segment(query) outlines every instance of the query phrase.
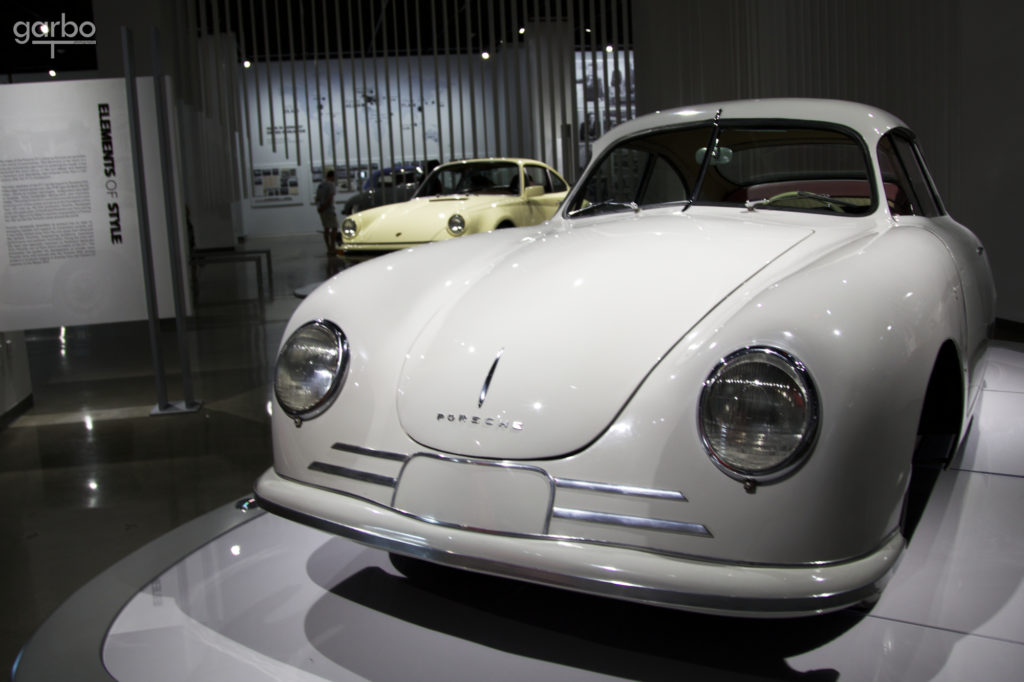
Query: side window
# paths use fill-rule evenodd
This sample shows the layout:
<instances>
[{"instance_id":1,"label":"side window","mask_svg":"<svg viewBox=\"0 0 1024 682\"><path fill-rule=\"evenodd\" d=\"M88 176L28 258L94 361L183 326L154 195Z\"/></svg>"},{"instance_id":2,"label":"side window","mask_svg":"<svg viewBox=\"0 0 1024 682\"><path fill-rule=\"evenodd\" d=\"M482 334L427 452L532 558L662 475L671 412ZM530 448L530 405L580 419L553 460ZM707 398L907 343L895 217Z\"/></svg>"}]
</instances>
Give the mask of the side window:
<instances>
[{"instance_id":1,"label":"side window","mask_svg":"<svg viewBox=\"0 0 1024 682\"><path fill-rule=\"evenodd\" d=\"M525 168L527 182L527 186L540 185L545 187L545 193L552 192L546 169L539 166L527 165Z\"/></svg>"},{"instance_id":2,"label":"side window","mask_svg":"<svg viewBox=\"0 0 1024 682\"><path fill-rule=\"evenodd\" d=\"M576 196L574 204L569 210L578 210L588 206L615 203L629 203L637 200L645 169L650 156L647 152L625 146L620 146L607 155L589 176L586 184Z\"/></svg>"},{"instance_id":3,"label":"side window","mask_svg":"<svg viewBox=\"0 0 1024 682\"><path fill-rule=\"evenodd\" d=\"M919 152L909 138L897 133L890 133L879 142L878 153L883 179L883 189L892 212L898 215L917 215L932 217L944 214L941 203L933 188Z\"/></svg>"},{"instance_id":4,"label":"side window","mask_svg":"<svg viewBox=\"0 0 1024 682\"><path fill-rule=\"evenodd\" d=\"M654 163L642 198L641 205L648 205L682 201L688 197L685 185L679 174L663 157L659 156Z\"/></svg>"},{"instance_id":5,"label":"side window","mask_svg":"<svg viewBox=\"0 0 1024 682\"><path fill-rule=\"evenodd\" d=\"M568 187L564 181L559 176L554 173L549 171L549 175L551 186L550 192L556 192L554 193L567 191Z\"/></svg>"}]
</instances>

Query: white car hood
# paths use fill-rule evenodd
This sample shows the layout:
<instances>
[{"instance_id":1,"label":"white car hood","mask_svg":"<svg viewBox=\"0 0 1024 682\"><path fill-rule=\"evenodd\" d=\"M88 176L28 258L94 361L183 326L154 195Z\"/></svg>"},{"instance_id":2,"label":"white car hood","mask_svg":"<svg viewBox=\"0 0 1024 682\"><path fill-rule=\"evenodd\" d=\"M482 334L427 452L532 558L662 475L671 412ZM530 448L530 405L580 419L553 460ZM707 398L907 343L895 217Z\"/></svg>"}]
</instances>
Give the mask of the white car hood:
<instances>
[{"instance_id":1,"label":"white car hood","mask_svg":"<svg viewBox=\"0 0 1024 682\"><path fill-rule=\"evenodd\" d=\"M695 219L677 214L660 218L648 216L641 221L620 214L571 229L551 230L496 260L478 282L438 311L411 346L400 377L397 403L400 421L410 437L423 445L443 452L506 459L533 459L565 455L581 449L607 429L651 369L679 339L724 298L759 270L814 232L808 227L754 224L740 220Z\"/></svg>"}]
</instances>

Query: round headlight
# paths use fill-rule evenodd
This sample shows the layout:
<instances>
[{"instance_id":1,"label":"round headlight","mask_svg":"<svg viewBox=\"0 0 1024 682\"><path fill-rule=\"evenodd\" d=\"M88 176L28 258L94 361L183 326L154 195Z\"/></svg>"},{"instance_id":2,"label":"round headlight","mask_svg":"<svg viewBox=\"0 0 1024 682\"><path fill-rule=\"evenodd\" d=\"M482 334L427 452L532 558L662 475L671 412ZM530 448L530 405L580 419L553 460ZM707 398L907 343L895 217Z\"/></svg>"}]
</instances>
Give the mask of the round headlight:
<instances>
[{"instance_id":1,"label":"round headlight","mask_svg":"<svg viewBox=\"0 0 1024 682\"><path fill-rule=\"evenodd\" d=\"M724 359L705 380L699 403L699 429L704 446L713 461L726 473L734 478L769 481L785 476L809 452L817 432L819 411L817 394L810 376L803 364L784 352L769 347L751 347L735 352Z\"/></svg>"},{"instance_id":2,"label":"round headlight","mask_svg":"<svg viewBox=\"0 0 1024 682\"><path fill-rule=\"evenodd\" d=\"M287 414L296 419L310 419L320 414L330 406L343 380L348 363L348 343L342 330L329 321L317 320L303 325L292 334L283 346L278 356L275 375L275 394L278 402Z\"/></svg>"},{"instance_id":3,"label":"round headlight","mask_svg":"<svg viewBox=\"0 0 1024 682\"><path fill-rule=\"evenodd\" d=\"M341 230L343 237L347 239L351 239L355 237L357 232L357 227L355 221L350 218L347 218L343 221Z\"/></svg>"},{"instance_id":4,"label":"round headlight","mask_svg":"<svg viewBox=\"0 0 1024 682\"><path fill-rule=\"evenodd\" d=\"M448 221L448 230L454 237L463 234L466 225L465 220L460 214L453 214Z\"/></svg>"}]
</instances>

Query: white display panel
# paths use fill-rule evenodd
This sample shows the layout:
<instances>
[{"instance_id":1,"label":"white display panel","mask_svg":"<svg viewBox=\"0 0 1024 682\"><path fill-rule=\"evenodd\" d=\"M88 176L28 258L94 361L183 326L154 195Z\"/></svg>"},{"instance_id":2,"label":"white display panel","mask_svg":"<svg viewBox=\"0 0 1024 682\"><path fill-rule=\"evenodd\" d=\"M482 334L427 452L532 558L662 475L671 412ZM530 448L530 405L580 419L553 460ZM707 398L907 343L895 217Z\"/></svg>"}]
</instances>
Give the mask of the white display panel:
<instances>
[{"instance_id":1,"label":"white display panel","mask_svg":"<svg viewBox=\"0 0 1024 682\"><path fill-rule=\"evenodd\" d=\"M93 80L5 85L0 104L0 227L0 331L136 320L146 318L137 203L125 85L122 79ZM171 290L161 169L175 166L160 160L152 79L139 79L139 96L152 246L161 311L171 315Z\"/></svg>"}]
</instances>

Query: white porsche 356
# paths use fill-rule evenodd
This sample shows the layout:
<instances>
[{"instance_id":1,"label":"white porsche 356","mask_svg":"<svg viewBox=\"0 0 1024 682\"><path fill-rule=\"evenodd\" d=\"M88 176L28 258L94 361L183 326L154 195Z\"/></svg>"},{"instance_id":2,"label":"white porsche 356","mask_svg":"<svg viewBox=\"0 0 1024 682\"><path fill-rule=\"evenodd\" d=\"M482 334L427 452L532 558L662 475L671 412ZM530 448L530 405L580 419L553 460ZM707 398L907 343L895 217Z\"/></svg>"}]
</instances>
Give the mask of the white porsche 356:
<instances>
[{"instance_id":1,"label":"white porsche 356","mask_svg":"<svg viewBox=\"0 0 1024 682\"><path fill-rule=\"evenodd\" d=\"M276 367L273 421L274 465L257 481L257 500L268 510L392 553L400 565L430 562L592 593L704 612L776 617L820 613L876 599L906 545L909 492L929 459L948 457L965 434L979 390L982 357L994 315L994 286L979 239L947 215L911 131L900 120L876 108L848 102L790 99L724 102L655 113L624 123L598 142L593 160L554 218L541 226L476 235L403 251L341 272L303 301L287 326Z\"/></svg>"}]
</instances>

